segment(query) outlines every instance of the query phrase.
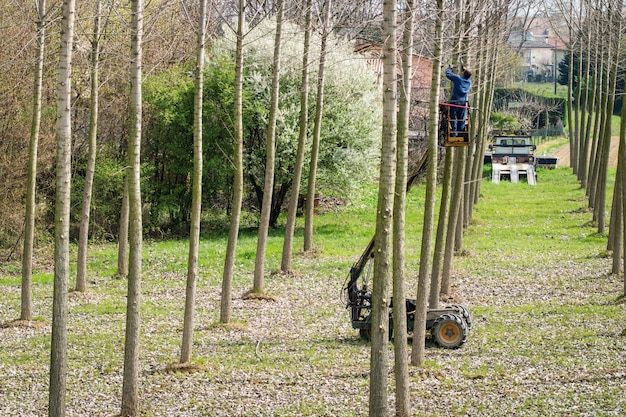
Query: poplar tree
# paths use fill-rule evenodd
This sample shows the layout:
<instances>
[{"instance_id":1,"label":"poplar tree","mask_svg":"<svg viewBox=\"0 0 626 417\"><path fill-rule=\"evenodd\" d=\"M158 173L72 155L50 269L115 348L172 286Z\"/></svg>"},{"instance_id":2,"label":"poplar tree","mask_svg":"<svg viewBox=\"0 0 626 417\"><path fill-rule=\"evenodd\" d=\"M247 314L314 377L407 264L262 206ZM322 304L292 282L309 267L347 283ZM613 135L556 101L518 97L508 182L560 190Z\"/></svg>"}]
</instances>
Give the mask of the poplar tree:
<instances>
[{"instance_id":1,"label":"poplar tree","mask_svg":"<svg viewBox=\"0 0 626 417\"><path fill-rule=\"evenodd\" d=\"M192 351L196 286L198 278L198 263L199 251L202 189L203 157L203 137L202 132L203 122L202 118L203 112L203 90L205 59L205 48L207 25L206 19L207 11L207 0L200 0L200 15L198 24L196 72L195 76L193 140L194 154L193 158L194 162L192 192L192 206L188 260L185 308L180 363L190 362Z\"/></svg>"},{"instance_id":2,"label":"poplar tree","mask_svg":"<svg viewBox=\"0 0 626 417\"><path fill-rule=\"evenodd\" d=\"M67 305L69 273L69 232L70 210L71 180L71 137L72 132L71 105L71 85L72 51L74 36L75 8L75 0L64 0L63 5L61 27L61 40L58 72L57 95L56 152L56 183L54 257L54 278L51 347L49 391L49 408L48 412L50 417L65 417L66 407L67 340Z\"/></svg>"},{"instance_id":3,"label":"poplar tree","mask_svg":"<svg viewBox=\"0 0 626 417\"><path fill-rule=\"evenodd\" d=\"M396 0L385 0L383 8L384 19L383 24L383 105L382 138L378 201L377 205L374 264L374 275L372 292L371 329L370 385L369 400L369 416L380 417L388 415L388 397L387 393L388 381L388 355L390 276L392 251L392 231L395 173L396 169L397 114L396 110L397 96L396 62L397 50L396 30L397 24Z\"/></svg>"},{"instance_id":4,"label":"poplar tree","mask_svg":"<svg viewBox=\"0 0 626 417\"><path fill-rule=\"evenodd\" d=\"M21 307L20 320L31 321L33 317L32 292L32 263L35 229L36 185L37 163L42 107L42 92L45 44L45 30L46 0L40 0L36 3L37 9L37 51L36 55L33 96L33 112L31 125L27 174L25 224L23 245L22 262Z\"/></svg>"},{"instance_id":5,"label":"poplar tree","mask_svg":"<svg viewBox=\"0 0 626 417\"><path fill-rule=\"evenodd\" d=\"M233 162L233 194L231 204L231 212L230 225L222 278L222 291L220 305L220 323L229 323L231 319L231 305L232 283L241 214L243 195L243 72L245 15L245 0L238 0L238 13L236 35L234 94L234 107Z\"/></svg>"},{"instance_id":6,"label":"poplar tree","mask_svg":"<svg viewBox=\"0 0 626 417\"><path fill-rule=\"evenodd\" d=\"M276 28L273 61L273 74L270 110L268 118L268 126L266 134L266 162L264 182L264 190L259 229L254 274L253 293L261 293L264 291L264 270L267 245L267 241L271 210L274 180L275 162L276 124L278 113L280 74L281 69L280 65L281 47L283 12L284 0L278 0L276 4L277 9Z\"/></svg>"},{"instance_id":7,"label":"poplar tree","mask_svg":"<svg viewBox=\"0 0 626 417\"><path fill-rule=\"evenodd\" d=\"M102 11L101 0L96 0L94 14L94 26L92 38L91 62L90 101L90 113L88 137L88 158L85 177L82 203L77 260L77 273L76 278L75 291L82 292L86 291L87 257L92 191L96 164L98 120L99 78L99 63L101 28L101 17Z\"/></svg>"},{"instance_id":8,"label":"poplar tree","mask_svg":"<svg viewBox=\"0 0 626 417\"><path fill-rule=\"evenodd\" d=\"M413 365L423 365L425 358L425 346L426 316L428 309L428 300L430 289L430 264L435 213L437 162L439 100L441 69L441 60L443 40L443 0L437 0L433 69L431 82L428 131L428 151L429 155L426 184L426 195L420 257L420 266L418 276L418 284L412 353L411 354L411 361Z\"/></svg>"},{"instance_id":9,"label":"poplar tree","mask_svg":"<svg viewBox=\"0 0 626 417\"><path fill-rule=\"evenodd\" d=\"M298 143L291 194L289 202L286 222L281 265L282 272L290 272L293 246L293 241L300 189L300 184L304 162L305 149L308 132L308 111L310 43L312 28L311 22L312 8L312 0L306 0L304 44L302 62L302 72L301 101L299 127Z\"/></svg>"},{"instance_id":10,"label":"poplar tree","mask_svg":"<svg viewBox=\"0 0 626 417\"><path fill-rule=\"evenodd\" d=\"M130 100L130 132L129 137L127 179L128 183L129 217L129 262L125 336L121 415L125 417L135 417L139 415L140 406L139 391L139 362L140 314L142 259L142 221L140 175L140 162L142 119L142 69L143 13L144 5L143 0L131 0L131 64L130 79L131 83Z\"/></svg>"}]
</instances>

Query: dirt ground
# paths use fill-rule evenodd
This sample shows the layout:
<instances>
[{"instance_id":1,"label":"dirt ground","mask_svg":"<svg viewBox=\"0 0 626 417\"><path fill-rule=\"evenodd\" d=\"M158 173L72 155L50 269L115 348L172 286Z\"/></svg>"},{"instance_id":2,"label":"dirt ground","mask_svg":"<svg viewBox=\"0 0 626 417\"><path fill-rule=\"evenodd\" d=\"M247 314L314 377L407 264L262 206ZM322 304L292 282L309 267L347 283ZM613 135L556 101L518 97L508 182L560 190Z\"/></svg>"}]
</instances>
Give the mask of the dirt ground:
<instances>
[{"instance_id":1,"label":"dirt ground","mask_svg":"<svg viewBox=\"0 0 626 417\"><path fill-rule=\"evenodd\" d=\"M570 167L570 148L569 143L557 149L552 155L559 157L558 166L565 167ZM611 143L609 155L609 167L615 168L617 166L618 154L619 141L619 137L613 137Z\"/></svg>"}]
</instances>

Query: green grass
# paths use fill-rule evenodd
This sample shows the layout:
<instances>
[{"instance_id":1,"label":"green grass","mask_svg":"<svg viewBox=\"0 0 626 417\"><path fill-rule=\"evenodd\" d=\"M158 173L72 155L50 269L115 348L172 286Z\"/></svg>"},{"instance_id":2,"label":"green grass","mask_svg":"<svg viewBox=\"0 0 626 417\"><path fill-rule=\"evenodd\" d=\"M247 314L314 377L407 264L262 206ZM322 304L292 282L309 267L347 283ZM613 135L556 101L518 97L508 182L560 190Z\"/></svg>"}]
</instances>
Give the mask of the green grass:
<instances>
[{"instance_id":1,"label":"green grass","mask_svg":"<svg viewBox=\"0 0 626 417\"><path fill-rule=\"evenodd\" d=\"M530 92L534 94L550 98L555 97L563 98L567 98L567 85L561 85L557 83L556 88L556 96L554 92L555 88L553 83L539 83L517 82L519 83L514 83L514 87L521 88Z\"/></svg>"},{"instance_id":2,"label":"green grass","mask_svg":"<svg viewBox=\"0 0 626 417\"><path fill-rule=\"evenodd\" d=\"M569 143L569 137L559 137L539 144L538 143L535 155L540 155L544 154L549 155L559 148Z\"/></svg>"},{"instance_id":3,"label":"green grass","mask_svg":"<svg viewBox=\"0 0 626 417\"><path fill-rule=\"evenodd\" d=\"M459 350L443 350L429 345L425 367L410 369L414 415L434 416L559 415L622 415L626 407L623 391L623 370L626 365L623 305L617 299L623 292L622 278L610 275L610 259L606 258L606 236L596 233L583 191L569 169L540 170L538 185L482 182L480 198L464 236L463 252L456 255L453 266L455 291L472 313L474 326L467 343ZM241 295L251 288L256 248L256 230L245 230L240 234L233 287L233 326L217 326L226 236L213 231L203 237L200 247L200 272L197 290L193 356L199 372L165 371L180 355L188 241L145 241L142 282L141 387L143 416L363 416L367 415L370 346L352 329L340 291L350 268L375 232L376 185L365 185L360 198L339 209L315 217L315 251L309 255L301 253L303 219L298 217L292 275L277 274L282 248L283 218L269 236L266 263L266 289L275 301L243 300ZM117 252L114 244L98 244L91 247L89 259L88 293L69 297L68 350L68 407L73 415L109 416L119 412L126 300L126 280L115 277ZM34 288L35 309L43 327L0 329L0 361L3 373L13 377L0 383L5 402L0 403L1 416L19 407L23 415L43 415L47 405L47 368L49 360L52 272L46 269L37 273ZM407 207L407 292L413 297L418 268L424 188L411 190ZM16 266L4 265L0 277L0 324L16 318L19 312L20 289ZM393 399L394 381L390 373L389 394Z\"/></svg>"}]
</instances>

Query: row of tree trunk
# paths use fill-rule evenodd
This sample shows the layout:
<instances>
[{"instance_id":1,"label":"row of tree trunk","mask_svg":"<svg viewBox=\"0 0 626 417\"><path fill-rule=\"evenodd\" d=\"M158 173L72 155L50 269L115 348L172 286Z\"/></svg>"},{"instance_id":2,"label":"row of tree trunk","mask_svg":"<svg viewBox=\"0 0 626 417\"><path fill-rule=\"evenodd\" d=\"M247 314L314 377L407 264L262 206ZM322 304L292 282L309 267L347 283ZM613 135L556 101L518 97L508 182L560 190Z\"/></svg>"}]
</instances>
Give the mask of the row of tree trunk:
<instances>
[{"instance_id":1,"label":"row of tree trunk","mask_svg":"<svg viewBox=\"0 0 626 417\"><path fill-rule=\"evenodd\" d=\"M607 183L610 152L614 135L612 128L612 119L615 103L618 98L617 88L619 78L626 79L622 69L625 59L622 49L624 1L613 3L583 1L577 11L570 5L562 4L564 15L569 16L570 39L569 56L569 76L568 93L571 98L568 108L571 168L585 190L588 198L588 205L593 214L592 220L600 235L606 232ZM610 213L607 249L612 255L612 273L617 274L625 268L624 241L626 234L626 223L624 219L624 193L626 181L624 170L626 147L625 107L622 100L617 172L613 190Z\"/></svg>"},{"instance_id":2,"label":"row of tree trunk","mask_svg":"<svg viewBox=\"0 0 626 417\"><path fill-rule=\"evenodd\" d=\"M428 142L428 161L425 204L419 264L416 308L410 364L420 366L425 360L426 315L429 308L438 308L440 300L452 298L451 270L455 251L461 250L463 231L472 215L472 207L478 200L482 178L483 156L486 147L490 109L492 104L495 76L501 68L497 67L499 48L504 35L502 30L507 21L510 2L488 2L480 3L456 1L452 7L441 0L436 1L433 42L434 60L429 105ZM408 127L407 114L410 101L411 69L412 34L415 17L415 2L409 1L404 4L402 45L396 45L396 0L386 0L384 26L383 131L374 257L374 279L372 293L370 400L370 416L389 416L387 400L389 313L389 284L393 283L393 297L403 301L405 280L404 216L407 172L406 159ZM446 147L442 195L439 205L439 216L435 235L438 145L438 106L440 98L441 68L447 58L456 63L470 63L475 66L472 98L475 116L470 127L470 147ZM396 382L395 416L412 416L409 391L406 322L406 305L402 302L393 302L394 331L394 374ZM402 79L396 80L397 54L402 56ZM396 85L400 85L398 109L396 107ZM471 28L478 28L473 36Z\"/></svg>"},{"instance_id":3,"label":"row of tree trunk","mask_svg":"<svg viewBox=\"0 0 626 417\"><path fill-rule=\"evenodd\" d=\"M483 156L487 140L488 118L498 66L498 53L513 0L455 1L450 4L437 0L433 28L434 63L429 106L428 148L429 153L417 297L418 301L411 358L412 365L422 365L425 357L424 334L427 308L437 308L441 298L452 297L451 275L454 252L462 249L464 232L480 193ZM404 233L408 143L408 118L411 100L412 56L416 9L414 0L406 0L399 15L397 0L384 0L383 9L383 115L379 194L376 225L375 278L372 297L372 334L370 388L370 416L388 415L387 383L388 373L389 295L404 300L405 268ZM599 234L604 232L606 184L612 115L619 68L622 62L621 44L623 0L615 4L594 5L587 1L578 11L578 19L588 30L580 31L570 49L570 86L574 78L574 53L578 53L577 81L568 110L573 170L587 190ZM131 0L131 63L130 128L125 200L122 220L128 219L128 238L120 234L119 273L128 277L128 289L121 415L139 416L138 380L142 257L142 222L140 176L142 93L143 0ZM49 412L50 416L65 416L65 390L67 330L67 299L69 276L69 219L72 127L70 93L75 0L64 0L57 83L55 257ZM446 148L438 221L435 235L438 146L438 109L441 69L446 60L474 66L473 115L470 147ZM195 287L197 281L202 179L202 81L206 41L207 1L202 0L198 25L194 135L193 206L190 239L185 312L180 363L189 363L192 359ZM227 324L231 319L230 302L243 190L243 152L242 87L247 2L239 0L235 81L234 184L231 224L223 273L220 321ZM40 119L46 11L45 0L38 0L38 45L29 158L29 173L24 244L21 320L32 320L31 278L38 134ZM265 185L252 292L264 292L265 254L271 202L280 72L281 39L284 3L276 1L276 29L271 107L266 142L267 155ZM89 155L81 225L76 291L85 291L86 250L91 186L95 162L98 103L98 65L101 5L97 0L92 43L92 83ZM317 103L314 125L305 214L304 251L313 250L313 208L317 154L321 135L326 44L333 12L331 0L325 0L319 15L322 45L319 61ZM308 0L305 5L305 44L303 58L301 124L296 169L285 234L281 271L290 272L297 197L307 138L309 45L314 5ZM626 226L622 216L626 211L626 161L626 111L622 105L619 159L611 212L609 245L614 257L613 273L619 271ZM394 345L394 373L396 380L396 416L412 415L410 403L404 303L394 303L396 341ZM402 64L402 79L397 83L398 55ZM398 46L398 21L403 35ZM573 23L575 12L571 6L568 13Z\"/></svg>"},{"instance_id":4,"label":"row of tree trunk","mask_svg":"<svg viewBox=\"0 0 626 417\"><path fill-rule=\"evenodd\" d=\"M118 255L118 274L128 278L124 365L121 410L121 416L137 416L140 412L138 392L141 285L142 263L142 222L140 176L142 121L143 0L131 0L130 105L130 124L127 169L120 224L121 228ZM62 34L58 76L57 154L55 232L55 267L50 378L49 416L65 416L65 405L67 349L67 298L69 278L69 218L71 166L71 104L70 100L72 51L74 32L75 0L65 0L63 4ZM202 121L203 79L207 33L207 0L201 0L198 27L194 109L194 170L192 192L192 207L185 307L180 363L189 364L192 360L195 294L198 271L202 178ZM235 125L233 162L235 167L231 223L223 276L220 322L229 323L231 316L230 299L243 192L243 121L242 108L244 39L247 31L246 20L249 14L245 0L238 0L238 11L235 89ZM38 43L29 162L29 176L24 245L21 320L32 321L32 260L37 152L41 105L46 7L45 0L38 0ZM264 197L259 232L257 254L252 292L262 293L264 289L265 254L272 196L274 157L278 111L282 25L284 6L281 0L276 5L276 30L271 104L266 143L267 154ZM84 292L86 288L87 247L91 191L95 169L99 82L98 73L102 10L101 1L97 0L92 41L91 78L91 114L89 130L89 155L83 200L75 291ZM290 273L298 190L304 159L307 135L307 115L309 43L312 29L312 0L306 2L305 53L303 59L303 82L300 138L295 191L290 205L281 270ZM322 45L319 62L317 105L309 179L306 218L305 251L313 248L313 196L315 192L315 173L321 133L326 43L330 30L331 0L325 0L322 17Z\"/></svg>"}]
</instances>

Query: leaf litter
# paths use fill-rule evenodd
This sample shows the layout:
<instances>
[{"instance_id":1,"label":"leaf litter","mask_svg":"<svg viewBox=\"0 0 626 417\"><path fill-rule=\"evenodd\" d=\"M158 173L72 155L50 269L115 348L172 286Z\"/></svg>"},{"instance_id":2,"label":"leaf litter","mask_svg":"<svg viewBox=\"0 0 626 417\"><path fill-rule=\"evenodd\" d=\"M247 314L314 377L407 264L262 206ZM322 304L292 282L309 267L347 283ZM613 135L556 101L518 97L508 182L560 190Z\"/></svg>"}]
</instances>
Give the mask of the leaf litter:
<instances>
[{"instance_id":1,"label":"leaf litter","mask_svg":"<svg viewBox=\"0 0 626 417\"><path fill-rule=\"evenodd\" d=\"M410 369L411 393L415 416L620 416L626 414L626 343L623 305L614 301L623 291L622 277L608 275L611 259L591 256L573 259L562 253L555 238L550 254L542 254L522 268L506 268L512 256L505 250L486 257L474 249L455 261L455 289L474 316L474 326L467 343L459 350L445 350L428 345L426 366ZM244 299L248 286L239 279L234 290L233 313L237 326L218 326L220 289L203 280L198 284L192 366L174 365L179 356L184 308L184 275L147 269L143 279L140 394L143 416L368 416L368 386L370 348L349 325L349 313L337 296L349 268L321 277L317 272L318 257L298 259L299 274L267 275L266 286L271 298ZM123 282L95 279L87 295L72 297L69 303L67 416L115 416L120 409L123 357ZM47 416L51 285L36 285L34 294L35 310L41 315L36 326L10 326L0 329L0 416ZM9 323L19 313L19 287L5 285L0 303L0 323ZM390 370L389 387L390 409L393 409L393 374Z\"/></svg>"}]
</instances>

